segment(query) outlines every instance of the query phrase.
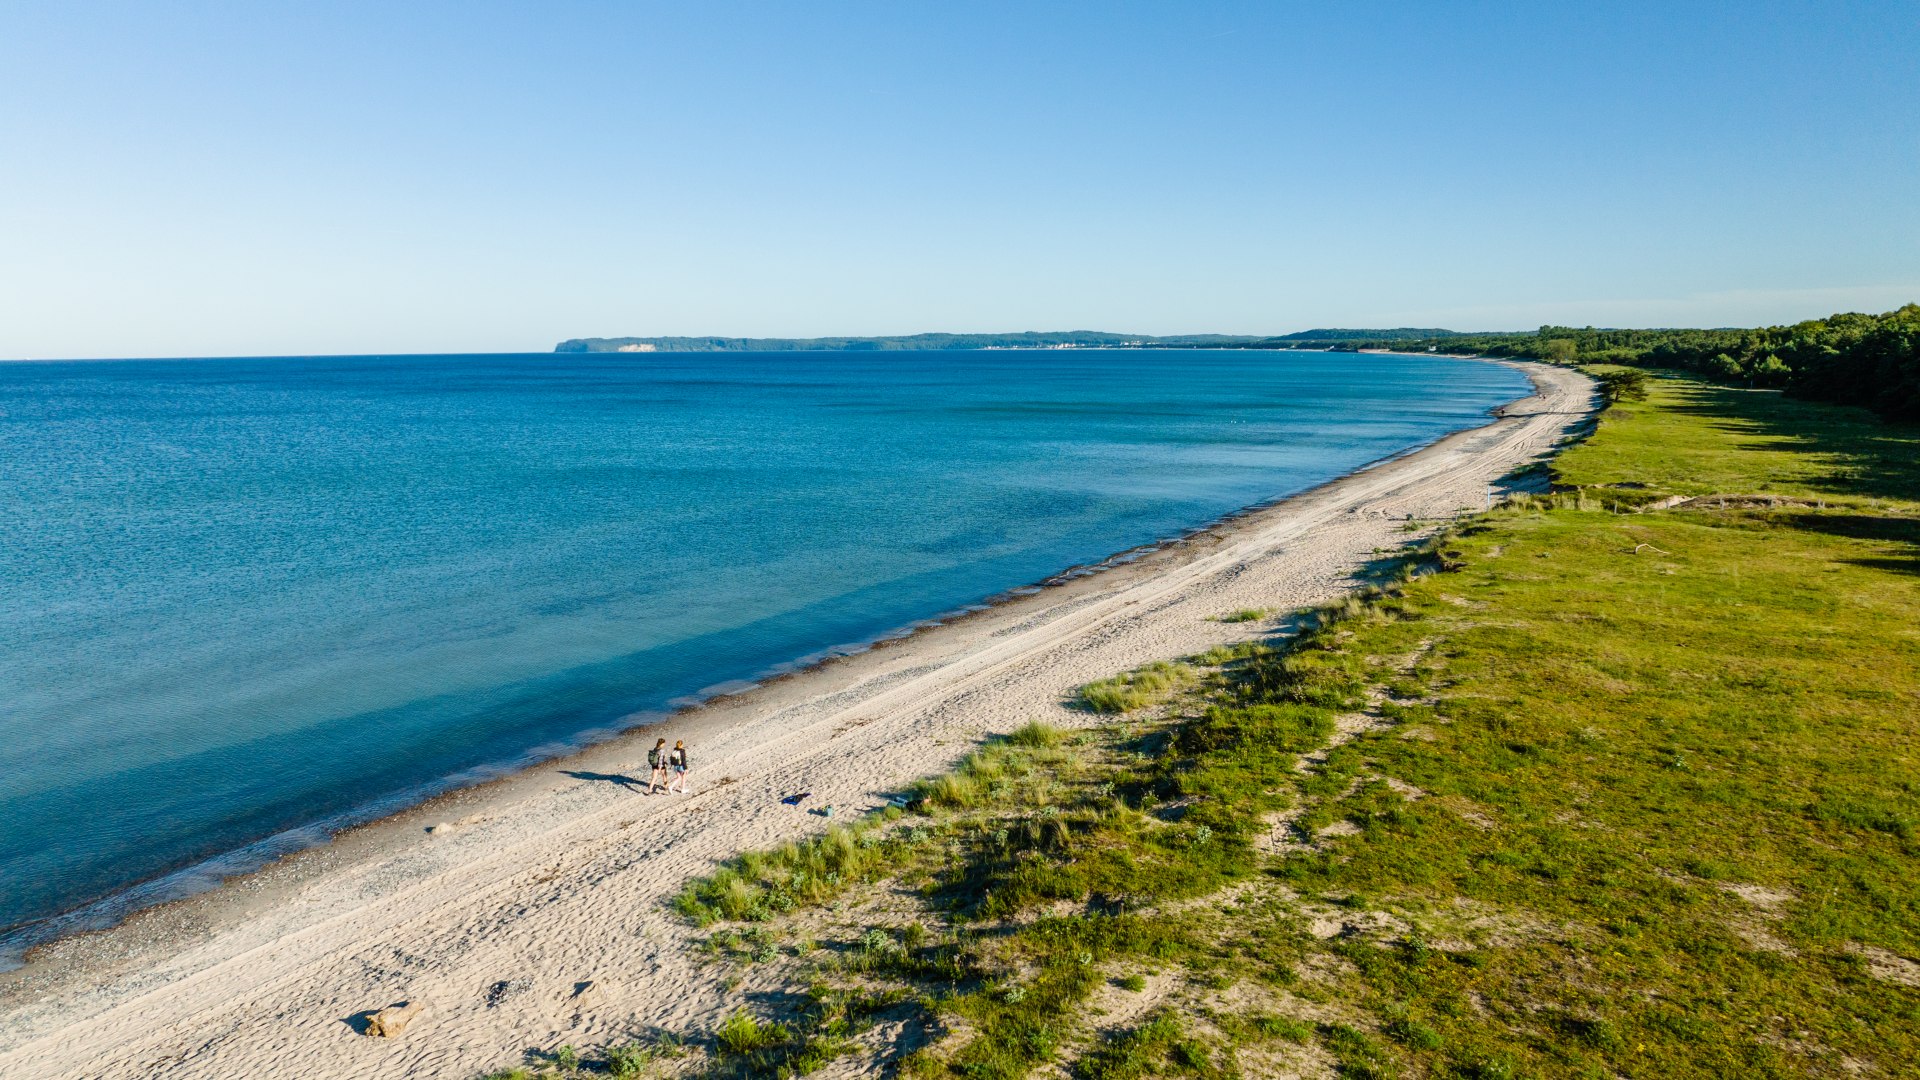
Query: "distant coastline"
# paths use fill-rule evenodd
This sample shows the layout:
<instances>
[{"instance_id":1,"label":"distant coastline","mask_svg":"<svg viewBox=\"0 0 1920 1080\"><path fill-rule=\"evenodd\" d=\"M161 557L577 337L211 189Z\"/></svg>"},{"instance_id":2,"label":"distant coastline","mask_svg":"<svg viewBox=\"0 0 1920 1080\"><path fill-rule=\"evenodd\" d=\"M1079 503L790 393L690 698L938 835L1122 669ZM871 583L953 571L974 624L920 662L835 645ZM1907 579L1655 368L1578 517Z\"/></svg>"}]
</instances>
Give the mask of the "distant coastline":
<instances>
[{"instance_id":1,"label":"distant coastline","mask_svg":"<svg viewBox=\"0 0 1920 1080\"><path fill-rule=\"evenodd\" d=\"M1431 354L1448 356L1541 360L1557 364L1615 365L1682 370L1721 384L1786 391L1791 396L1837 404L1863 406L1893 421L1920 422L1920 303L1875 315L1846 311L1789 325L1754 328L1600 328L1544 325L1533 331L1459 332L1436 328L1356 329L1319 328L1280 336L1197 335L1158 337L1086 331L979 335L925 334L902 337L788 339L716 338L588 338L562 342L558 352L738 351L1129 348L1283 350Z\"/></svg>"},{"instance_id":2,"label":"distant coastline","mask_svg":"<svg viewBox=\"0 0 1920 1080\"><path fill-rule=\"evenodd\" d=\"M1090 331L1033 332L972 334L932 333L890 336L795 338L759 338L708 336L612 337L573 338L558 344L555 353L634 352L934 351L1099 348L1290 348L1339 347L1362 342L1372 344L1456 336L1454 331L1426 328L1388 329L1316 329L1280 336L1203 334L1161 336Z\"/></svg>"}]
</instances>

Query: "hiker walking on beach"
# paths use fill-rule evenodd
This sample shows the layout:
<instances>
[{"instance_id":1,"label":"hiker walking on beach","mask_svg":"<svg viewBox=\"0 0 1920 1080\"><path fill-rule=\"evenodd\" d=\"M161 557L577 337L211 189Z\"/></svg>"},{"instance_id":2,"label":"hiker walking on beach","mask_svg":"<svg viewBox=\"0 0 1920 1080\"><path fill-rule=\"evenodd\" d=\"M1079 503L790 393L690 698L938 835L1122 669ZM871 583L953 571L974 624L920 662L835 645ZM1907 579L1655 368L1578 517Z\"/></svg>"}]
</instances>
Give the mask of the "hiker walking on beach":
<instances>
[{"instance_id":1,"label":"hiker walking on beach","mask_svg":"<svg viewBox=\"0 0 1920 1080\"><path fill-rule=\"evenodd\" d=\"M666 739L660 738L646 756L651 771L647 791L649 795L654 793L656 786L666 787L669 779L666 745Z\"/></svg>"},{"instance_id":2,"label":"hiker walking on beach","mask_svg":"<svg viewBox=\"0 0 1920 1080\"><path fill-rule=\"evenodd\" d=\"M674 775L666 790L670 793L676 790L675 785L679 785L678 790L683 794L687 793L686 785L689 763L684 741L677 741L667 757L667 764Z\"/></svg>"}]
</instances>

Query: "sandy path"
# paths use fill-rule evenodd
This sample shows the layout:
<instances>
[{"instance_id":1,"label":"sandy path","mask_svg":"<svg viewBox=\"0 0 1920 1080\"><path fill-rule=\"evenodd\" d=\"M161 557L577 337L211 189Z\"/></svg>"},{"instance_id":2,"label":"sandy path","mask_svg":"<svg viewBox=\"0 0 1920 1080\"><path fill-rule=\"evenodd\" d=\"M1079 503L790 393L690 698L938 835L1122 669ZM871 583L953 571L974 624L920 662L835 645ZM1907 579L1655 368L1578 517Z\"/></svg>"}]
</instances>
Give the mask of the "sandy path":
<instances>
[{"instance_id":1,"label":"sandy path","mask_svg":"<svg viewBox=\"0 0 1920 1080\"><path fill-rule=\"evenodd\" d=\"M1136 562L1069 583L709 707L671 724L698 753L693 797L647 796L606 778L646 773L640 736L412 811L202 896L147 913L112 931L58 944L0 983L0 1077L464 1077L519 1061L525 1048L611 1040L648 1027L703 1031L739 1002L702 971L685 945L687 930L661 903L717 859L823 828L824 819L778 804L779 795L802 789L847 814L878 804L882 794L948 765L984 736L1041 716L1066 725L1086 720L1062 705L1077 685L1141 664L1271 632L1259 623L1221 624L1216 616L1244 607L1292 608L1337 596L1376 551L1406 543L1405 518L1436 518L1481 505L1487 483L1545 452L1592 408L1590 383L1569 371L1528 365L1541 393L1507 409L1506 419L1234 521ZM413 998L426 1009L400 1039L364 1038L347 1020L362 1011ZM598 1004L578 1010L569 997L587 979L606 990ZM457 828L428 836L423 827L448 820Z\"/></svg>"}]
</instances>

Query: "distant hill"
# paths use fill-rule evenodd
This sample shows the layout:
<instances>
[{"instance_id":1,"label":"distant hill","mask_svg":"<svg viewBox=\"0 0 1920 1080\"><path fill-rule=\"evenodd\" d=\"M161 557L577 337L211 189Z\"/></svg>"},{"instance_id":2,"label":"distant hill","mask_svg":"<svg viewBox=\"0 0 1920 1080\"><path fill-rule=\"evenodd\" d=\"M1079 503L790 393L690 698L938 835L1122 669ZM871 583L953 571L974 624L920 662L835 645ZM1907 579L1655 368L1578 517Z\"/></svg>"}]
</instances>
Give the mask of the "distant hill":
<instances>
[{"instance_id":1,"label":"distant hill","mask_svg":"<svg viewBox=\"0 0 1920 1080\"><path fill-rule=\"evenodd\" d=\"M907 351L1084 347L1149 347L1172 348L1245 347L1282 348L1302 342L1328 343L1418 340L1452 335L1452 331L1404 328L1387 330L1349 329L1324 329L1279 336L1201 334L1162 336L1083 331L982 334L927 333L901 336L793 338L689 337L684 336L577 338L561 342L554 351L564 353L597 352L750 352L830 350L839 351Z\"/></svg>"},{"instance_id":2,"label":"distant hill","mask_svg":"<svg viewBox=\"0 0 1920 1080\"><path fill-rule=\"evenodd\" d=\"M1340 329L1330 328L1303 331L1267 339L1274 341L1354 341L1358 340L1377 341L1415 340L1456 336L1456 331L1435 328L1355 329Z\"/></svg>"},{"instance_id":3,"label":"distant hill","mask_svg":"<svg viewBox=\"0 0 1920 1080\"><path fill-rule=\"evenodd\" d=\"M837 351L915 351L1007 348L1182 346L1187 347L1253 344L1264 339L1254 336L1212 335L1189 335L1161 337L1089 331L1030 332L981 334L928 333L899 336L794 338L692 337L630 337L569 339L557 345L555 352L739 352L832 350Z\"/></svg>"}]
</instances>

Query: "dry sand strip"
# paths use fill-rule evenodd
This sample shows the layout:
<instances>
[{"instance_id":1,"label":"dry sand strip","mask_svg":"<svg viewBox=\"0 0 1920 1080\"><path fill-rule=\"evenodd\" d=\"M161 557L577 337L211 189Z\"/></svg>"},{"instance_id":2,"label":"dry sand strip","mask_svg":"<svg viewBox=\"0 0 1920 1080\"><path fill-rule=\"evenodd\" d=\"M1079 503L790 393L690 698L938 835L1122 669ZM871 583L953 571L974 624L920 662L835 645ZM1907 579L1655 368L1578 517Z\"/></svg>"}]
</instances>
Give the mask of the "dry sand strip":
<instances>
[{"instance_id":1,"label":"dry sand strip","mask_svg":"<svg viewBox=\"0 0 1920 1080\"><path fill-rule=\"evenodd\" d=\"M707 1031L738 1002L695 958L688 929L664 905L689 879L739 851L822 830L828 819L778 803L787 792L812 791L805 807L835 806L841 819L881 804L885 794L949 766L983 737L1040 718L1069 726L1089 719L1065 706L1076 686L1136 666L1274 632L1270 624L1218 622L1218 616L1249 606L1285 610L1331 599L1352 586L1375 552L1409 542L1406 519L1437 519L1482 506L1488 484L1547 453L1594 409L1591 381L1563 369L1524 364L1538 393L1506 409L1504 419L1236 519L1149 555L674 717L661 733L686 738L695 756L693 796L645 795L617 778L643 778L652 729L390 818L200 896L151 910L114 929L46 947L22 970L0 978L0 1078L142 1077L275 1078L464 1077L519 1061L527 1048L621 1039L641 1030ZM408 1028L394 1039L364 1036L367 1011L403 1001L421 1005Z\"/></svg>"}]
</instances>

